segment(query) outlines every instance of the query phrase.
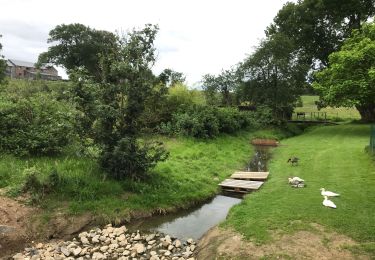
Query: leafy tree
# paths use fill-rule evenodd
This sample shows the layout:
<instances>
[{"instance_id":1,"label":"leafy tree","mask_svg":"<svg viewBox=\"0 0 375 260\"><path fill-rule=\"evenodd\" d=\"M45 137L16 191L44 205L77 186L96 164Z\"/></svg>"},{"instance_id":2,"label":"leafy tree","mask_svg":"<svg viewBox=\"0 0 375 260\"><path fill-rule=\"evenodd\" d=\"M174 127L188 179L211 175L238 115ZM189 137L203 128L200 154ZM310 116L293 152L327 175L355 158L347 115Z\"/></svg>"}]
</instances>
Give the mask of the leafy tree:
<instances>
[{"instance_id":1,"label":"leafy tree","mask_svg":"<svg viewBox=\"0 0 375 260\"><path fill-rule=\"evenodd\" d=\"M122 38L119 43L119 49L117 54L106 56L101 62L106 64L110 64L109 69L104 81L101 85L101 101L98 124L99 126L99 140L103 145L103 151L100 161L103 168L106 169L111 176L117 179L121 179L126 177L137 178L141 178L146 174L148 169L156 164L157 161L166 159L168 155L159 143L147 144L148 143L141 144L138 140L140 136L140 118L145 109L145 103L154 86L155 79L150 67L155 63L155 51L153 43L158 29L157 26L147 25L144 29L138 31L134 30Z\"/></svg>"},{"instance_id":2,"label":"leafy tree","mask_svg":"<svg viewBox=\"0 0 375 260\"><path fill-rule=\"evenodd\" d=\"M360 28L361 23L365 22L375 14L375 0L300 0L296 3L288 2L278 13L274 19L274 23L267 28L266 33L270 35L277 33L283 33L296 42L296 49L303 53L304 59L302 61L314 66L327 66L329 54L339 49L344 39L350 36L352 30Z\"/></svg>"},{"instance_id":3,"label":"leafy tree","mask_svg":"<svg viewBox=\"0 0 375 260\"><path fill-rule=\"evenodd\" d=\"M355 30L350 38L345 41L340 51L332 53L329 57L329 66L320 72L315 74L316 80L312 86L320 93L322 101L325 105L350 107L355 106L360 113L363 120L375 122L375 30L375 23L370 24L364 24L360 30Z\"/></svg>"},{"instance_id":4,"label":"leafy tree","mask_svg":"<svg viewBox=\"0 0 375 260\"><path fill-rule=\"evenodd\" d=\"M100 61L106 56L115 54L118 50L119 38L114 34L107 31L96 30L81 24L76 23L66 25L64 24L56 26L49 34L48 43L52 43L53 45L49 47L48 51L41 54L38 61L39 64L47 63L51 63L65 67L69 73L73 70L82 67L99 82L103 80L109 65Z\"/></svg>"},{"instance_id":5,"label":"leafy tree","mask_svg":"<svg viewBox=\"0 0 375 260\"><path fill-rule=\"evenodd\" d=\"M203 88L206 99L206 103L209 105L217 105L221 102L219 102L218 93L218 87L217 80L216 76L209 74L207 74L203 76L202 83L203 84L202 88Z\"/></svg>"},{"instance_id":6,"label":"leafy tree","mask_svg":"<svg viewBox=\"0 0 375 260\"><path fill-rule=\"evenodd\" d=\"M203 76L203 88L205 92L208 103L215 104L216 100L215 94L219 92L222 96L221 100L221 104L225 106L231 106L233 102L231 94L236 88L238 82L236 76L236 72L233 68L229 70L224 70L217 76L212 75L208 74Z\"/></svg>"},{"instance_id":7,"label":"leafy tree","mask_svg":"<svg viewBox=\"0 0 375 260\"><path fill-rule=\"evenodd\" d=\"M3 58L5 57L0 54L0 81L0 85L4 80L5 78L6 62ZM0 53L1 53L2 48L2 44L0 42ZM0 39L2 36L3 35L0 35Z\"/></svg>"},{"instance_id":8,"label":"leafy tree","mask_svg":"<svg viewBox=\"0 0 375 260\"><path fill-rule=\"evenodd\" d=\"M238 90L241 94L242 102L246 101L258 106L265 105L271 108L277 118L289 116L297 99L305 85L305 77L308 67L299 62L300 57L298 52L295 52L295 47L292 40L282 34L275 34L262 41L256 51L243 62L239 69L242 74L243 84Z\"/></svg>"},{"instance_id":9,"label":"leafy tree","mask_svg":"<svg viewBox=\"0 0 375 260\"><path fill-rule=\"evenodd\" d=\"M183 73L174 71L175 70L169 69L165 69L159 74L158 78L160 82L167 86L172 86L178 83L184 83L186 79L186 78Z\"/></svg>"}]
</instances>

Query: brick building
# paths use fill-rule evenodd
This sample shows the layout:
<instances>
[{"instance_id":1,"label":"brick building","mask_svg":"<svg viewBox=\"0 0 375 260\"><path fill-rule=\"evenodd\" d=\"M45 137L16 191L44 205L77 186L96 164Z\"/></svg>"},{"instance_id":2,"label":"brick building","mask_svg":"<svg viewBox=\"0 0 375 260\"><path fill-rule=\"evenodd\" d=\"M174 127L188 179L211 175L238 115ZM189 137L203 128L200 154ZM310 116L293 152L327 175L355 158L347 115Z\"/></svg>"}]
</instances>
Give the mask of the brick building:
<instances>
[{"instance_id":1,"label":"brick building","mask_svg":"<svg viewBox=\"0 0 375 260\"><path fill-rule=\"evenodd\" d=\"M8 59L7 62L7 66L6 73L10 78L21 79L34 79L32 80L39 78L45 80L60 80L61 78L62 77L58 76L58 71L52 66L43 66L39 69L36 68L34 63L16 60L12 59Z\"/></svg>"}]
</instances>

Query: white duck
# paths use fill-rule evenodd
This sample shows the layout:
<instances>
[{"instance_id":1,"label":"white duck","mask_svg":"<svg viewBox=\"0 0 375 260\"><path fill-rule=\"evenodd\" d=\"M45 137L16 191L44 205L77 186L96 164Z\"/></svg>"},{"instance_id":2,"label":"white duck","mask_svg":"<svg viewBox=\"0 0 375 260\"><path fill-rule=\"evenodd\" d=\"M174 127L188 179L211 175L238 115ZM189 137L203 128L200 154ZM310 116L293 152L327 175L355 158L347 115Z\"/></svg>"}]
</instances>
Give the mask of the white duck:
<instances>
[{"instance_id":1,"label":"white duck","mask_svg":"<svg viewBox=\"0 0 375 260\"><path fill-rule=\"evenodd\" d=\"M288 180L289 184L302 183L304 182L304 180L298 177L294 177L292 178L288 178Z\"/></svg>"},{"instance_id":2,"label":"white duck","mask_svg":"<svg viewBox=\"0 0 375 260\"><path fill-rule=\"evenodd\" d=\"M323 188L319 189L321 190L321 195L323 196L332 197L339 196L341 195L330 191L327 191Z\"/></svg>"},{"instance_id":3,"label":"white duck","mask_svg":"<svg viewBox=\"0 0 375 260\"><path fill-rule=\"evenodd\" d=\"M327 207L333 208L337 208L335 204L330 200L326 197L328 196L324 196L323 205Z\"/></svg>"}]
</instances>

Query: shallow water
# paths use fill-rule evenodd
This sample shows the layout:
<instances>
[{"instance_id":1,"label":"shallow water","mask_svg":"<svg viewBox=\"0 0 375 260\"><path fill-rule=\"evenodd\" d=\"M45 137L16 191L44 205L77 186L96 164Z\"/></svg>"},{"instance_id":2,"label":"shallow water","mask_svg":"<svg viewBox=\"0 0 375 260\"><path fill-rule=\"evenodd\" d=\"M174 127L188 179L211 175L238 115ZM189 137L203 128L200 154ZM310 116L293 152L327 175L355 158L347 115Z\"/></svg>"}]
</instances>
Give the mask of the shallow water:
<instances>
[{"instance_id":1,"label":"shallow water","mask_svg":"<svg viewBox=\"0 0 375 260\"><path fill-rule=\"evenodd\" d=\"M267 171L267 163L271 156L270 149L272 148L269 146L263 146L257 145L259 146L255 146L255 152L253 157L248 164L244 170L248 171L261 172Z\"/></svg>"},{"instance_id":2,"label":"shallow water","mask_svg":"<svg viewBox=\"0 0 375 260\"><path fill-rule=\"evenodd\" d=\"M186 240L189 238L198 239L211 228L223 221L226 217L231 207L241 202L242 197L234 194L222 194L216 196L211 200L202 205L186 210L181 210L176 213L151 217L143 220L134 221L127 225L130 231L134 231L139 230L149 232L161 232L178 238L182 240ZM270 157L270 146L255 146L255 154L244 170L251 171L267 171L267 162Z\"/></svg>"},{"instance_id":3,"label":"shallow water","mask_svg":"<svg viewBox=\"0 0 375 260\"><path fill-rule=\"evenodd\" d=\"M241 198L231 197L222 195L218 195L212 199L212 200L197 208L186 210L182 210L177 213L174 213L161 216L157 216L141 221L134 222L130 224L129 229L133 231L139 229L139 230L165 233L183 240L187 240L188 238L199 239L207 230L216 225L225 219L230 208L235 205L241 202Z\"/></svg>"}]
</instances>

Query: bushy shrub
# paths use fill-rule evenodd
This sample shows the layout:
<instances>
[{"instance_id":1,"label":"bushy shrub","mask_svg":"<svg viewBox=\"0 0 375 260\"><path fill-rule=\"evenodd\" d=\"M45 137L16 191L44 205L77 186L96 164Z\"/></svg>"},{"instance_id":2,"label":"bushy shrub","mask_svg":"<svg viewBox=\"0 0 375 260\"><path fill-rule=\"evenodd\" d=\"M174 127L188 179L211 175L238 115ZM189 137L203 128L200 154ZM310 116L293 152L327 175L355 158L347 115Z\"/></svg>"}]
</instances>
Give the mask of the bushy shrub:
<instances>
[{"instance_id":1,"label":"bushy shrub","mask_svg":"<svg viewBox=\"0 0 375 260\"><path fill-rule=\"evenodd\" d=\"M249 127L256 128L260 128L275 125L279 125L282 123L274 118L271 108L265 107L260 107L255 111L238 111L237 108L221 108L204 105L194 105L183 111L178 111L174 113L171 122L163 123L159 126L159 132L167 135L180 134L200 138L214 138L220 133L226 133L230 134Z\"/></svg>"},{"instance_id":2,"label":"bushy shrub","mask_svg":"<svg viewBox=\"0 0 375 260\"><path fill-rule=\"evenodd\" d=\"M207 106L192 106L188 111L181 113L175 113L172 120L176 133L178 133L198 138L211 138L216 137L219 133L219 123L216 112L215 108Z\"/></svg>"},{"instance_id":3,"label":"bushy shrub","mask_svg":"<svg viewBox=\"0 0 375 260\"><path fill-rule=\"evenodd\" d=\"M12 100L4 98L0 101L0 149L5 152L14 154L18 156L39 155L55 154L61 152L64 146L68 144L74 130L74 122L75 114L74 110L69 104L52 99L50 95L36 95L26 99Z\"/></svg>"},{"instance_id":4,"label":"bushy shrub","mask_svg":"<svg viewBox=\"0 0 375 260\"><path fill-rule=\"evenodd\" d=\"M100 163L103 169L113 178L118 180L127 178L138 179L145 177L149 169L156 166L157 162L166 160L169 154L163 147L161 143L141 143L134 138L130 137L125 137L120 140L116 146L112 148L108 147L103 152L100 158Z\"/></svg>"},{"instance_id":5,"label":"bushy shrub","mask_svg":"<svg viewBox=\"0 0 375 260\"><path fill-rule=\"evenodd\" d=\"M241 112L239 111L235 108L219 108L217 111L217 115L219 122L219 128L220 132L225 133L233 133L250 125L249 114L248 112Z\"/></svg>"}]
</instances>

